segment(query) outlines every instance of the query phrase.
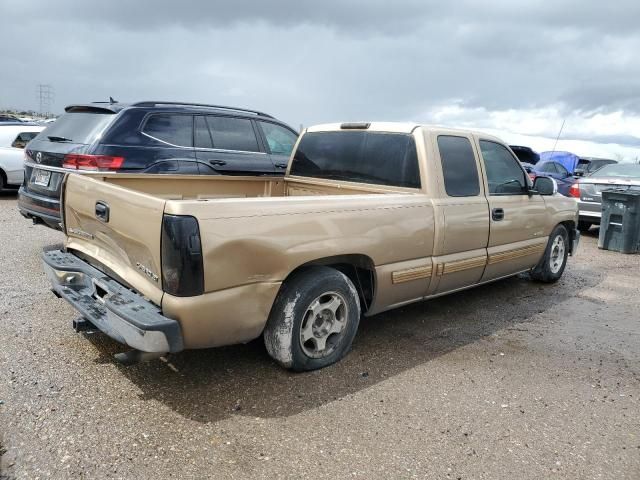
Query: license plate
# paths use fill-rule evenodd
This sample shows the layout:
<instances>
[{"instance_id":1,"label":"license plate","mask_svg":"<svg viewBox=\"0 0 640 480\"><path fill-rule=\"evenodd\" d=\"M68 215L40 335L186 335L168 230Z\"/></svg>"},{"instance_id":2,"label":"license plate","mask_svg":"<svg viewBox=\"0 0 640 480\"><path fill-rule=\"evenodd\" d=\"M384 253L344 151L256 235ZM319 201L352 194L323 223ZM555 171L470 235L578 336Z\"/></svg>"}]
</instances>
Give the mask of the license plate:
<instances>
[{"instance_id":1,"label":"license plate","mask_svg":"<svg viewBox=\"0 0 640 480\"><path fill-rule=\"evenodd\" d=\"M33 174L31 183L41 186L48 187L50 181L51 173L50 171L36 169Z\"/></svg>"}]
</instances>

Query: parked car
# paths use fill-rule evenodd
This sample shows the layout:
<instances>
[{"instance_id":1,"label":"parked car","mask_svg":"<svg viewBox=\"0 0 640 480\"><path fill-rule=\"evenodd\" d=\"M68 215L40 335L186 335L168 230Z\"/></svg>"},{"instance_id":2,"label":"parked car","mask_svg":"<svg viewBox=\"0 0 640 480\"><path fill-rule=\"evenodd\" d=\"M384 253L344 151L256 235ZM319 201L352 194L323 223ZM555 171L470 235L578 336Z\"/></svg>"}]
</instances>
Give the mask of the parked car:
<instances>
[{"instance_id":1,"label":"parked car","mask_svg":"<svg viewBox=\"0 0 640 480\"><path fill-rule=\"evenodd\" d=\"M38 135L45 127L26 123L19 122L17 123L0 123L0 191L4 189L13 189L17 190L23 181L24 171L24 149L28 142Z\"/></svg>"},{"instance_id":2,"label":"parked car","mask_svg":"<svg viewBox=\"0 0 640 480\"><path fill-rule=\"evenodd\" d=\"M553 161L562 165L569 173L573 174L578 164L579 160L578 156L570 152L552 150L554 151L546 151L540 153L540 162L544 162Z\"/></svg>"},{"instance_id":3,"label":"parked car","mask_svg":"<svg viewBox=\"0 0 640 480\"><path fill-rule=\"evenodd\" d=\"M247 342L263 334L268 353L283 366L296 370L318 369L339 360L349 350L361 317L524 272L543 282L557 282L578 242L576 201L555 194L555 181L541 176L532 183L509 148L497 138L480 133L400 123L346 123L309 127L299 139L284 179L264 177L201 177L195 182L180 181L177 175L152 176L104 173L100 176L68 175L63 192L65 249L43 253L44 266L55 293L77 308L85 319L75 325L80 329L97 329L136 350L124 357L131 360L145 352L157 354Z\"/></svg>"},{"instance_id":4,"label":"parked car","mask_svg":"<svg viewBox=\"0 0 640 480\"><path fill-rule=\"evenodd\" d=\"M14 115L10 114L0 114L0 124L11 123L23 123L21 119Z\"/></svg>"},{"instance_id":5,"label":"parked car","mask_svg":"<svg viewBox=\"0 0 640 480\"><path fill-rule=\"evenodd\" d=\"M586 157L581 157L575 170L574 174L577 176L587 176L593 173L600 168L606 165L611 164L615 164L619 163L616 160Z\"/></svg>"},{"instance_id":6,"label":"parked car","mask_svg":"<svg viewBox=\"0 0 640 480\"><path fill-rule=\"evenodd\" d=\"M58 229L60 220L59 203L61 182L66 172L133 172L155 174L220 175L284 175L289 155L297 138L297 133L284 123L265 113L239 108L183 103L146 101L132 104L110 103L95 103L68 106L64 114L46 128L42 135L29 144L26 151L25 181L19 192L19 210L25 217Z\"/></svg>"},{"instance_id":7,"label":"parked car","mask_svg":"<svg viewBox=\"0 0 640 480\"><path fill-rule=\"evenodd\" d=\"M511 145L509 146L514 153L521 162L529 164L534 165L540 160L540 155L532 149L530 147L517 145Z\"/></svg>"},{"instance_id":8,"label":"parked car","mask_svg":"<svg viewBox=\"0 0 640 480\"><path fill-rule=\"evenodd\" d=\"M569 196L578 199L579 213L579 229L583 231L587 230L593 225L599 225L601 216L602 203L601 191L614 188L633 189L640 189L640 164L620 164L619 163L606 165L599 169L594 173L589 176L580 178L569 190Z\"/></svg>"},{"instance_id":9,"label":"parked car","mask_svg":"<svg viewBox=\"0 0 640 480\"><path fill-rule=\"evenodd\" d=\"M562 164L554 161L542 161L530 167L529 175L533 180L538 176L547 176L555 179L558 187L558 192L566 196L568 195L569 189L576 179L573 176Z\"/></svg>"}]
</instances>

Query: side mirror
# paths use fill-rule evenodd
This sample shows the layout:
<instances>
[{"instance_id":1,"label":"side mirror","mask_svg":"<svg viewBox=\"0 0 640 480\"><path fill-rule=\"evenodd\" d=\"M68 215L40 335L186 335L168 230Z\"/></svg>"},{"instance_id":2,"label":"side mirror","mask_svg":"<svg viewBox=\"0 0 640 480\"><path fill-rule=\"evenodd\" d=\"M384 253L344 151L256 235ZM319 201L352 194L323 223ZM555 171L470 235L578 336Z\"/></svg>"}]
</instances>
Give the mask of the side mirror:
<instances>
[{"instance_id":1,"label":"side mirror","mask_svg":"<svg viewBox=\"0 0 640 480\"><path fill-rule=\"evenodd\" d=\"M534 179L533 185L533 190L537 191L541 195L554 195L558 190L557 184L555 180L550 177L545 177L539 176Z\"/></svg>"}]
</instances>

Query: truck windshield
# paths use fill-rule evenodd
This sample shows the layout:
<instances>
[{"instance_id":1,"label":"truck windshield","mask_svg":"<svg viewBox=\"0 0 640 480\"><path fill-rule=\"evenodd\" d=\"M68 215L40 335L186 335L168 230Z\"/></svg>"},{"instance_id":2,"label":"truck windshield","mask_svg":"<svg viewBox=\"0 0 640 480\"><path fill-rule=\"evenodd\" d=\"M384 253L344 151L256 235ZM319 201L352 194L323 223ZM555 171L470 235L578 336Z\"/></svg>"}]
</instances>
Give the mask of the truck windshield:
<instances>
[{"instance_id":1,"label":"truck windshield","mask_svg":"<svg viewBox=\"0 0 640 480\"><path fill-rule=\"evenodd\" d=\"M299 144L294 156L290 171L292 175L411 188L420 188L419 170L415 142L410 134L361 131L333 131L331 132L311 132L304 135Z\"/></svg>"}]
</instances>

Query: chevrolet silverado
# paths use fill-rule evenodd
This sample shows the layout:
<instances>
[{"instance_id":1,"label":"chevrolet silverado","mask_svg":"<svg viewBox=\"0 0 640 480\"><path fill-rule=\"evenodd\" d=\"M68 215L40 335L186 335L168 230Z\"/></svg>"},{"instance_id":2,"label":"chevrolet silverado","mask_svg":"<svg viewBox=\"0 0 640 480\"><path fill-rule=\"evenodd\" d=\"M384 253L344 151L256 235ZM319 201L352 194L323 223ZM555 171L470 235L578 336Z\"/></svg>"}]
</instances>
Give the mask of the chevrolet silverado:
<instances>
[{"instance_id":1,"label":"chevrolet silverado","mask_svg":"<svg viewBox=\"0 0 640 480\"><path fill-rule=\"evenodd\" d=\"M64 249L43 253L44 266L56 295L68 301L81 313L75 327L99 330L137 351L154 355L247 342L262 335L269 354L282 366L298 371L322 368L342 358L351 348L361 317L526 272L540 282L558 281L578 243L576 200L558 195L554 179L539 177L532 182L512 152L501 140L483 133L402 123L344 123L309 127L299 137L283 178L120 174L105 173L97 176L67 175L62 188Z\"/></svg>"}]
</instances>

